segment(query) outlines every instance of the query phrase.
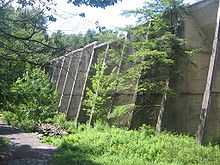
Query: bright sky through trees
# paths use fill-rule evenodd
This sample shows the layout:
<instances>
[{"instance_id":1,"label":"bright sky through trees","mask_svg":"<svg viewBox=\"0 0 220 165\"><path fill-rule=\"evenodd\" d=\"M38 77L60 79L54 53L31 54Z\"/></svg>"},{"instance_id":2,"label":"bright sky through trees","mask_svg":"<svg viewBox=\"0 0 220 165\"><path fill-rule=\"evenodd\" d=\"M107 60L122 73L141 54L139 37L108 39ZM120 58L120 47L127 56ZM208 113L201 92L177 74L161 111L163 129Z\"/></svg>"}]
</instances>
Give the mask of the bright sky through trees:
<instances>
[{"instance_id":1,"label":"bright sky through trees","mask_svg":"<svg viewBox=\"0 0 220 165\"><path fill-rule=\"evenodd\" d=\"M121 12L125 10L133 10L142 6L145 0L123 0L117 4L118 5L108 7L105 9L95 8L83 6L79 7L69 4L62 0L54 0L57 4L56 8L56 12L53 14L56 16L57 20L56 22L50 24L49 27L48 32L50 33L58 31L56 30L61 30L67 34L78 33L84 33L89 29L95 29L95 24L98 20L100 26L105 26L108 28L124 27L127 25L131 25L135 24L136 20L133 16L128 18L121 16ZM87 15L85 16L87 17L83 18L75 15L77 15L83 12ZM187 3L192 3L199 0L186 0Z\"/></svg>"}]
</instances>

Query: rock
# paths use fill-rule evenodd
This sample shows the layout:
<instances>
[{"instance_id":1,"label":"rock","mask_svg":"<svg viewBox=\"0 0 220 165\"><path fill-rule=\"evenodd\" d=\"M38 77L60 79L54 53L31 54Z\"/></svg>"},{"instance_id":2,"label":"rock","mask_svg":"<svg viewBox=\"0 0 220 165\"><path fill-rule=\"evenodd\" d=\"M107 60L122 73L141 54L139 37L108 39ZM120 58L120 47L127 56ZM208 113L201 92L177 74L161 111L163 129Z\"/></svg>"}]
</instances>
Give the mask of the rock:
<instances>
[{"instance_id":1,"label":"rock","mask_svg":"<svg viewBox=\"0 0 220 165\"><path fill-rule=\"evenodd\" d=\"M0 152L0 161L3 160L7 160L12 156L11 152Z\"/></svg>"},{"instance_id":2,"label":"rock","mask_svg":"<svg viewBox=\"0 0 220 165\"><path fill-rule=\"evenodd\" d=\"M42 124L38 126L37 131L39 133L46 136L56 136L60 135L61 136L69 134L63 129L57 126L50 124ZM38 136L40 136L39 134Z\"/></svg>"}]
</instances>

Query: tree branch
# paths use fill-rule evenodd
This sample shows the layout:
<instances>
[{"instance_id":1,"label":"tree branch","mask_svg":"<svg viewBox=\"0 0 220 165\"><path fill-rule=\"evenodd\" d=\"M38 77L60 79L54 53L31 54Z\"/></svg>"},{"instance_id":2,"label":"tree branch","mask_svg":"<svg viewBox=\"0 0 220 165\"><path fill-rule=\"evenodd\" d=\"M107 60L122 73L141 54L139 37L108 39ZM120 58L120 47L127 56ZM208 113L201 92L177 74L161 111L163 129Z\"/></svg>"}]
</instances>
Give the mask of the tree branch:
<instances>
[{"instance_id":1,"label":"tree branch","mask_svg":"<svg viewBox=\"0 0 220 165\"><path fill-rule=\"evenodd\" d=\"M19 62L20 61L21 62L28 63L32 65L42 67L46 65L48 63L36 63L36 62L25 59L16 59L18 58L14 59L16 58L11 58L4 55L0 55L0 59L1 57L4 61L5 60L9 61L8 60L10 61L14 61Z\"/></svg>"},{"instance_id":2,"label":"tree branch","mask_svg":"<svg viewBox=\"0 0 220 165\"><path fill-rule=\"evenodd\" d=\"M4 35L9 37L12 38L19 40L27 41L37 43L46 47L57 50L63 50L60 48L54 47L52 46L37 40L31 38L37 33L36 31L31 34L30 36L26 37L21 37L14 35L10 34L6 32L1 29L0 28L0 32Z\"/></svg>"}]
</instances>

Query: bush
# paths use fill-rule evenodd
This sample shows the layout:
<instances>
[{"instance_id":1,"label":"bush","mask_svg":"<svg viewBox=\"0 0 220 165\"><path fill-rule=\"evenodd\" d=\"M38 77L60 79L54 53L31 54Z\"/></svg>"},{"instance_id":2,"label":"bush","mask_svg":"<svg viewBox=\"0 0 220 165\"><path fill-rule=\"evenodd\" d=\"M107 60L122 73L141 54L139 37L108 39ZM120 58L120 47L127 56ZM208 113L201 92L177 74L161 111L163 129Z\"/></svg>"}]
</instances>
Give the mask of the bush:
<instances>
[{"instance_id":1,"label":"bush","mask_svg":"<svg viewBox=\"0 0 220 165\"><path fill-rule=\"evenodd\" d=\"M53 124L53 125L62 129L63 129L69 133L74 133L76 130L76 123L73 121L67 121L65 115L61 113L60 113L56 115L52 118L50 118L45 122L49 123Z\"/></svg>"},{"instance_id":2,"label":"bush","mask_svg":"<svg viewBox=\"0 0 220 165\"><path fill-rule=\"evenodd\" d=\"M0 138L0 153L5 152L9 150L10 141L8 139L1 137ZM1 157L1 153L0 155Z\"/></svg>"},{"instance_id":3,"label":"bush","mask_svg":"<svg viewBox=\"0 0 220 165\"><path fill-rule=\"evenodd\" d=\"M115 128L96 126L95 128L83 127L75 133L62 138L51 137L45 139L46 142L54 144L58 146L58 150L54 157L53 163L56 165L68 164L91 165L112 165L116 164L123 165L220 165L220 151L219 147L205 146L207 147L197 145L194 138L181 135L174 135L167 133L163 133L160 135L156 135L154 131L146 127L138 131L126 130Z\"/></svg>"},{"instance_id":4,"label":"bush","mask_svg":"<svg viewBox=\"0 0 220 165\"><path fill-rule=\"evenodd\" d=\"M32 131L39 124L49 119L47 118L52 118L56 115L57 109L57 95L52 85L49 81L47 76L42 70L38 69L28 69L22 78L19 78L13 85L11 89L11 93L14 101L10 103L9 107L10 107L9 111L3 113L6 121L10 124L20 127L24 128L25 130Z\"/></svg>"}]
</instances>

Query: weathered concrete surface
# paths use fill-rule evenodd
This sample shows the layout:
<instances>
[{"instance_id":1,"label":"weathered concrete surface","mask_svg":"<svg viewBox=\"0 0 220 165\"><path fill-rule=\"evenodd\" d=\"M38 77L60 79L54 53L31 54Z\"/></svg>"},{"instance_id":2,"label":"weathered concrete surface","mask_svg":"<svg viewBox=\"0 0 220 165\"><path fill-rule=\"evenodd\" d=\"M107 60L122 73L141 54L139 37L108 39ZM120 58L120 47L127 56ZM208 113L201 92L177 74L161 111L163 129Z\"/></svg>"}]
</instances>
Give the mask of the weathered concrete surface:
<instances>
[{"instance_id":1,"label":"weathered concrete surface","mask_svg":"<svg viewBox=\"0 0 220 165\"><path fill-rule=\"evenodd\" d=\"M93 58L94 52L94 48L96 44L95 42L83 48L82 53L76 73L75 79L73 83L74 85L72 86L70 99L69 100L67 110L67 118L69 119L73 119L78 120L80 116L81 112L81 107L85 90L86 89L86 85L89 74L90 69Z\"/></svg>"},{"instance_id":2,"label":"weathered concrete surface","mask_svg":"<svg viewBox=\"0 0 220 165\"><path fill-rule=\"evenodd\" d=\"M212 45L212 41L214 37L214 33L216 24L216 19L218 3L218 0L206 0L196 4L191 7L191 13L185 17L185 37L187 41L188 46L199 50L198 55L195 55L191 60L192 63L187 65L184 69L183 79L176 84L178 91L176 98L171 98L169 104L167 108L166 126L168 129L180 132L186 132L195 135L198 127L199 121L200 111L202 102L202 98L205 87L206 80L208 71L209 61L211 54ZM212 103L211 108L209 112L207 124L207 132L206 137L210 139L215 139L220 137L220 72L217 68L217 73L215 78L214 83L212 98ZM220 68L220 60L218 60L218 65Z\"/></svg>"},{"instance_id":3,"label":"weathered concrete surface","mask_svg":"<svg viewBox=\"0 0 220 165\"><path fill-rule=\"evenodd\" d=\"M76 73L76 69L79 63L79 61L81 57L81 51L71 53L68 57L69 57L69 64L67 68L67 73L65 79L64 77L64 82L62 91L61 92L61 96L59 105L59 109L60 111L65 113L67 109L67 108L71 93L71 91L75 77Z\"/></svg>"},{"instance_id":4,"label":"weathered concrete surface","mask_svg":"<svg viewBox=\"0 0 220 165\"><path fill-rule=\"evenodd\" d=\"M55 85L60 98L59 105L59 111L65 113L67 118L70 119L74 119L78 118L81 113L80 110L81 110L82 100L84 95L84 91L85 91L89 73L91 68L91 64L93 60L94 52L94 48L97 42L93 42L85 47L71 52L63 56L54 59L49 62L50 67L49 65L50 70L47 72L51 75L49 75L49 78L51 78L51 82Z\"/></svg>"},{"instance_id":5,"label":"weathered concrete surface","mask_svg":"<svg viewBox=\"0 0 220 165\"><path fill-rule=\"evenodd\" d=\"M191 62L187 66L183 66L183 78L175 84L177 91L177 95L169 100L166 113L165 125L164 126L170 130L189 133L195 135L198 127L202 98L205 86L208 71L209 61L211 53L213 36L216 24L216 20L218 0L205 0L191 6L189 15L185 15L185 20L184 35L187 41L188 46L196 49L200 52L191 58ZM88 66L87 66L91 53L84 52L81 60L77 57L72 58L73 61L69 63L68 67L73 68L63 77L61 73L63 87L62 98L60 104L61 111L66 113L66 109L69 109L68 115L72 118L76 117L80 107L85 83L87 86L90 82L86 80ZM217 68L217 74L215 78L213 91L212 104L207 123L207 137L210 138L215 139L220 137L220 72ZM115 100L114 105L132 104L137 103L134 99L135 89L132 88L128 91L120 91L121 94L117 95L114 100ZM57 74L61 64L62 58L60 58L54 71L52 78L53 82L57 83ZM134 113L133 116L134 120L142 120L139 115ZM111 72L114 66L109 64L107 72ZM127 69L130 66L122 65L121 72ZM81 66L77 72L75 67L80 63ZM143 111L141 114L144 119L147 114ZM132 115L128 114L127 120L131 120ZM97 57L93 58L93 64L96 63ZM135 87L135 81L130 83ZM151 115L156 118L157 113ZM94 56L98 56L97 50ZM157 105L158 103L157 98L155 102ZM112 47L119 48L118 45ZM220 59L218 62L220 68ZM126 52L125 55L130 54ZM90 70L90 77L92 74ZM84 54L90 54L87 56Z\"/></svg>"},{"instance_id":6,"label":"weathered concrete surface","mask_svg":"<svg viewBox=\"0 0 220 165\"><path fill-rule=\"evenodd\" d=\"M114 42L110 44L106 43L95 46L95 42L88 45L83 48L70 52L70 53L50 61L50 68L53 68L53 70L49 70L50 77L52 77L51 80L56 86L56 88L60 96L59 109L60 111L65 113L67 118L73 120L78 118L82 121L85 121L87 117L81 109L82 101L85 95L85 89L92 84L90 78L94 75L95 71L91 66L97 63L98 57L102 55L106 50L108 44L111 50L118 50L119 56L124 56L118 61L114 61L115 59L111 57L109 52L107 51L105 62L108 69L106 69L105 74L111 74L113 69L117 69L119 73L120 72L125 72L130 66L126 64L124 60L128 55L132 54L131 50L124 45L124 43ZM123 91L117 91L118 95L111 100L114 100L112 104L116 105L135 104L135 100L134 97L136 93L135 88L138 81L134 79L129 82L131 87L131 89ZM123 117L123 122L129 127L132 116L133 115L129 114Z\"/></svg>"}]
</instances>

